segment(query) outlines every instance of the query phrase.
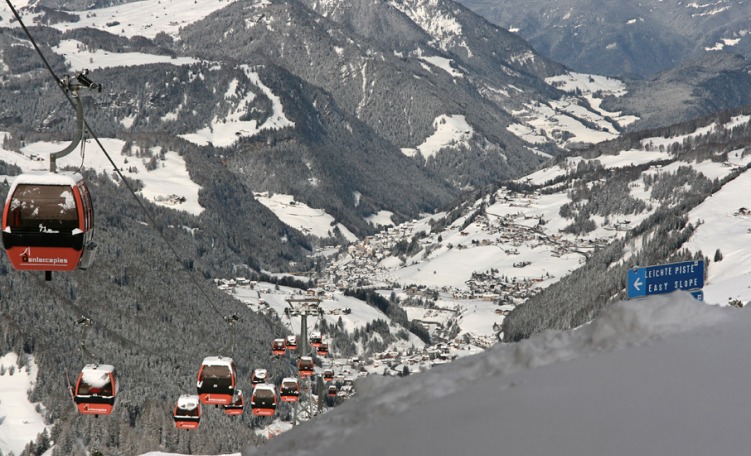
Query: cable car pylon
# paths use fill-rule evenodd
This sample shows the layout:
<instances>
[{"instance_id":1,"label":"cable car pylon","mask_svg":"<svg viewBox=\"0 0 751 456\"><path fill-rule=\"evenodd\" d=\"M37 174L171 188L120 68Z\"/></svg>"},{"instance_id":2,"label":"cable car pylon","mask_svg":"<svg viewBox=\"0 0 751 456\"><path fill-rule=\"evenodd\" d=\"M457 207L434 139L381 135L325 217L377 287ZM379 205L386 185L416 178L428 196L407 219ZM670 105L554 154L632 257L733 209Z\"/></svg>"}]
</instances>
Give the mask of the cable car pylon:
<instances>
[{"instance_id":1,"label":"cable car pylon","mask_svg":"<svg viewBox=\"0 0 751 456\"><path fill-rule=\"evenodd\" d=\"M303 356L309 356L309 344L307 330L307 318L309 315L314 316L320 316L320 311L319 306L322 299L315 297L304 297L302 298L290 298L286 300L291 309L296 311L301 319L301 329L300 334L302 341L297 343L301 344L298 351L300 359ZM308 419L313 418L312 384L310 375L302 376L298 367L298 371L297 375L304 390L307 390L307 409ZM295 401L293 407L293 426L299 425L298 404L302 401ZM299 396L303 398L303 391Z\"/></svg>"}]
</instances>

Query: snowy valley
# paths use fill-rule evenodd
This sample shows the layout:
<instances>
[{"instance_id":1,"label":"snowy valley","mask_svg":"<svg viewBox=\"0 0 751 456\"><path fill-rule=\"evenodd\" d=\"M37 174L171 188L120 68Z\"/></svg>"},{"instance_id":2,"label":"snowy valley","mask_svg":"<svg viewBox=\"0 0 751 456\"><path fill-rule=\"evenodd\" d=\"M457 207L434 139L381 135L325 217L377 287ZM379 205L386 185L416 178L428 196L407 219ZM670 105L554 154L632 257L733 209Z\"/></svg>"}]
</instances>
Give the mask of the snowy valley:
<instances>
[{"instance_id":1,"label":"snowy valley","mask_svg":"<svg viewBox=\"0 0 751 456\"><path fill-rule=\"evenodd\" d=\"M539 56L523 41L449 1L358 2L201 0L188 9L179 0L98 1L95 9L63 12L43 0L16 2L58 70L77 71L84 67L105 81L103 93L86 93L86 117L103 137L85 137L80 151L58 161L59 168L80 172L89 180L97 212L97 261L89 270L55 275L50 282L0 263L0 456L229 454L234 456L328 454L660 454L739 454L750 444L741 427L751 417L740 400L748 367L742 352L751 322L743 308L751 299L751 172L751 107L724 111L677 125L630 132L642 113L606 110L629 95L629 83L616 78L573 72ZM4 196L16 174L47 170L47 156L69 144L70 110L51 84L30 44L8 9L0 9L0 190ZM243 412L231 417L224 407L204 406L198 429L176 429L176 398L195 393L201 359L228 365L227 352L237 364L236 379L247 400ZM702 303L684 292L627 301L627 271L641 266L700 259L707 265ZM121 379L117 406L109 416L79 415L71 400L76 373L93 358L116 366ZM300 402L281 400L269 416L255 415L251 404L259 370L272 389L295 376ZM312 377L302 376L302 355L311 355ZM284 354L273 354L272 343L285 339ZM327 350L310 347L319 335Z\"/></svg>"}]
</instances>

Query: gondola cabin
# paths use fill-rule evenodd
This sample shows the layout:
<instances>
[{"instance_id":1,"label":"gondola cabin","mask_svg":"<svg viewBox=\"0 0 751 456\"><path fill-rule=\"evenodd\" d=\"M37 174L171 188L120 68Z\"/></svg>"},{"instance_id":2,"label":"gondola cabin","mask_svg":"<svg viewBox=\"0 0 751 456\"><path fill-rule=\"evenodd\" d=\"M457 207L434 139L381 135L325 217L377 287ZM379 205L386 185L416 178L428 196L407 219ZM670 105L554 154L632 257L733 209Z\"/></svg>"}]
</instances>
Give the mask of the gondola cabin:
<instances>
[{"instance_id":1,"label":"gondola cabin","mask_svg":"<svg viewBox=\"0 0 751 456\"><path fill-rule=\"evenodd\" d=\"M251 405L253 416L272 416L275 412L277 403L276 390L275 386L272 384L257 384L253 389L251 397Z\"/></svg>"},{"instance_id":2,"label":"gondola cabin","mask_svg":"<svg viewBox=\"0 0 751 456\"><path fill-rule=\"evenodd\" d=\"M252 374L251 379L251 384L255 385L258 384L265 383L267 379L268 375L268 373L266 369L255 369Z\"/></svg>"},{"instance_id":3,"label":"gondola cabin","mask_svg":"<svg viewBox=\"0 0 751 456\"><path fill-rule=\"evenodd\" d=\"M324 342L322 342L318 348L317 346L317 355L326 357L329 353L329 347L328 343Z\"/></svg>"},{"instance_id":4,"label":"gondola cabin","mask_svg":"<svg viewBox=\"0 0 751 456\"><path fill-rule=\"evenodd\" d=\"M322 336L320 332L318 331L313 331L310 336L309 338L309 342L312 347L318 348L321 346L322 342Z\"/></svg>"},{"instance_id":5,"label":"gondola cabin","mask_svg":"<svg viewBox=\"0 0 751 456\"><path fill-rule=\"evenodd\" d=\"M232 403L236 382L236 367L232 358L219 356L206 357L203 361L198 374L197 385L197 393L202 404L227 405Z\"/></svg>"},{"instance_id":6,"label":"gondola cabin","mask_svg":"<svg viewBox=\"0 0 751 456\"><path fill-rule=\"evenodd\" d=\"M244 399L243 394L241 389L236 389L233 399L232 403L224 406L224 411L226 415L230 416L234 416L241 415L244 409Z\"/></svg>"},{"instance_id":7,"label":"gondola cabin","mask_svg":"<svg viewBox=\"0 0 751 456\"><path fill-rule=\"evenodd\" d=\"M29 173L19 175L14 181L9 191L4 208L2 224L2 234L3 246L13 267L18 270L31 271L69 271L77 269L87 269L93 260L95 245L93 241L94 227L93 207L90 195L81 175L77 173Z\"/></svg>"},{"instance_id":8,"label":"gondola cabin","mask_svg":"<svg viewBox=\"0 0 751 456\"><path fill-rule=\"evenodd\" d=\"M300 390L298 379L294 377L288 377L283 379L280 388L280 397L283 402L296 402L299 400Z\"/></svg>"},{"instance_id":9,"label":"gondola cabin","mask_svg":"<svg viewBox=\"0 0 751 456\"><path fill-rule=\"evenodd\" d=\"M337 386L332 384L333 385L329 385L327 391L327 396L330 397L336 397L338 392L338 390Z\"/></svg>"},{"instance_id":10,"label":"gondola cabin","mask_svg":"<svg viewBox=\"0 0 751 456\"><path fill-rule=\"evenodd\" d=\"M312 357L308 356L301 356L298 362L298 369L300 377L308 377L313 375L315 365Z\"/></svg>"},{"instance_id":11,"label":"gondola cabin","mask_svg":"<svg viewBox=\"0 0 751 456\"><path fill-rule=\"evenodd\" d=\"M296 336L292 335L288 335L286 339L286 349L289 350L296 350L297 348L297 340Z\"/></svg>"},{"instance_id":12,"label":"gondola cabin","mask_svg":"<svg viewBox=\"0 0 751 456\"><path fill-rule=\"evenodd\" d=\"M82 370L76 382L73 394L74 401L77 405L78 411L83 414L104 415L109 415L114 408L119 386L116 372L113 366L102 364L86 364Z\"/></svg>"},{"instance_id":13,"label":"gondola cabin","mask_svg":"<svg viewBox=\"0 0 751 456\"><path fill-rule=\"evenodd\" d=\"M189 430L198 428L200 424L201 414L201 405L199 397L196 395L181 395L178 400L174 409L173 416L176 428Z\"/></svg>"},{"instance_id":14,"label":"gondola cabin","mask_svg":"<svg viewBox=\"0 0 751 456\"><path fill-rule=\"evenodd\" d=\"M285 339L281 338L277 339L275 339L272 344L272 354L276 356L281 356L285 354L286 352L286 348Z\"/></svg>"},{"instance_id":15,"label":"gondola cabin","mask_svg":"<svg viewBox=\"0 0 751 456\"><path fill-rule=\"evenodd\" d=\"M330 369L326 369L323 373L323 378L325 382L330 382L334 380L334 371Z\"/></svg>"}]
</instances>

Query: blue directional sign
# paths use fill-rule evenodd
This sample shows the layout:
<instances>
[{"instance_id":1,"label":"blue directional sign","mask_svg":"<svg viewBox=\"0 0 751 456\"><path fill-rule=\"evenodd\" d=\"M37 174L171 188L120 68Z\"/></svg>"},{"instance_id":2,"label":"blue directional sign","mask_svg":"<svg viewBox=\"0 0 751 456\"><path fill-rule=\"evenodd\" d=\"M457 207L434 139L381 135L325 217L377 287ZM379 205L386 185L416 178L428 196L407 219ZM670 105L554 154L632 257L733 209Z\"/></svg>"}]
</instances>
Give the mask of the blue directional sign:
<instances>
[{"instance_id":1,"label":"blue directional sign","mask_svg":"<svg viewBox=\"0 0 751 456\"><path fill-rule=\"evenodd\" d=\"M629 299L643 296L668 293L678 290L697 290L703 288L704 282L704 264L703 260L685 262L629 269L627 288Z\"/></svg>"}]
</instances>

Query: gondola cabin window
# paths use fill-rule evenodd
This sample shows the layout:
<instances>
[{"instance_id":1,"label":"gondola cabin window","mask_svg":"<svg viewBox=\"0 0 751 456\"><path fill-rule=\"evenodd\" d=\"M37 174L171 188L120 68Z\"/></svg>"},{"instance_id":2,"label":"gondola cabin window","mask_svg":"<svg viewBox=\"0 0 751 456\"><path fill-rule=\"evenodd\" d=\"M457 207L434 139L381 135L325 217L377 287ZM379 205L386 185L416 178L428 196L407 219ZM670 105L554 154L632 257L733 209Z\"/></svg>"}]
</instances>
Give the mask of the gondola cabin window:
<instances>
[{"instance_id":1,"label":"gondola cabin window","mask_svg":"<svg viewBox=\"0 0 751 456\"><path fill-rule=\"evenodd\" d=\"M221 365L207 365L203 367L202 373L201 380L209 380L215 383L219 380L223 380L230 384L231 380L231 371L229 366Z\"/></svg>"},{"instance_id":2,"label":"gondola cabin window","mask_svg":"<svg viewBox=\"0 0 751 456\"><path fill-rule=\"evenodd\" d=\"M70 186L58 185L41 186L25 184L19 184L16 189L10 203L9 225L12 231L19 232L65 233L72 234L79 226L78 213L74 196Z\"/></svg>"}]
</instances>

